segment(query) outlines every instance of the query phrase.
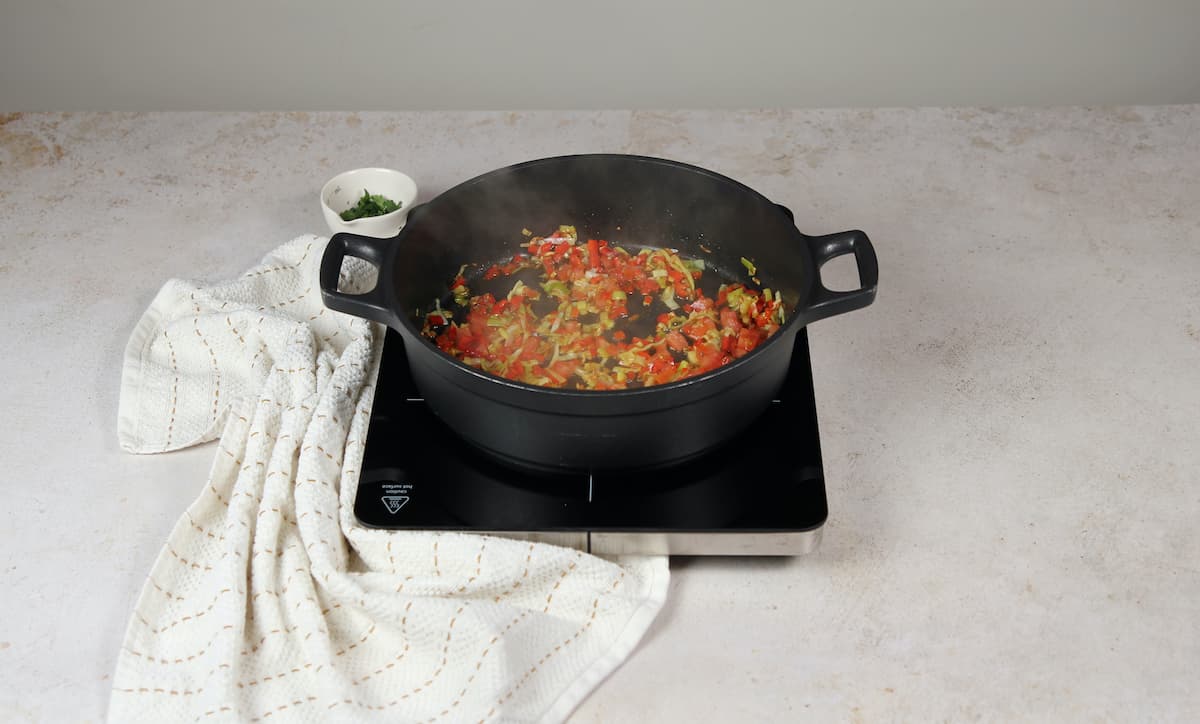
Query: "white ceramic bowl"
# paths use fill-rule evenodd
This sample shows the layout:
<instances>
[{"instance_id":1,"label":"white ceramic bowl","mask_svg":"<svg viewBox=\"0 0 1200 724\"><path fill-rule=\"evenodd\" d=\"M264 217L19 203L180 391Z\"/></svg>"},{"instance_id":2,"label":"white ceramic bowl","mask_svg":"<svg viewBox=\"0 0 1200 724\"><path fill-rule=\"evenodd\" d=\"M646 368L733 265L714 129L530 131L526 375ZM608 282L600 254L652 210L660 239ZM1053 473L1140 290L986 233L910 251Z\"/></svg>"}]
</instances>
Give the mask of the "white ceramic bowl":
<instances>
[{"instance_id":1,"label":"white ceramic bowl","mask_svg":"<svg viewBox=\"0 0 1200 724\"><path fill-rule=\"evenodd\" d=\"M381 168L359 168L339 174L328 181L321 190L320 199L322 210L331 233L347 232L380 238L388 238L396 235L404 225L408 214L416 200L418 191L416 183L408 176L396 170ZM400 208L390 213L347 221L341 220L340 213L355 206L365 190L373 195L382 195L400 204Z\"/></svg>"}]
</instances>

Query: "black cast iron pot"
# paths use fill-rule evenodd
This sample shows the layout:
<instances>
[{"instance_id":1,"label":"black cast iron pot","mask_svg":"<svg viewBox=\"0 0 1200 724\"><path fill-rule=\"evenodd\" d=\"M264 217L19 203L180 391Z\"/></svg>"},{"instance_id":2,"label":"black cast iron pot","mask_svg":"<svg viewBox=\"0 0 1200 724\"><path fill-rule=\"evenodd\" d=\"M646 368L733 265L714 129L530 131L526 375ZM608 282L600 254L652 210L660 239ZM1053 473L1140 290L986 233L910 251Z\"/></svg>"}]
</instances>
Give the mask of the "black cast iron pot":
<instances>
[{"instance_id":1,"label":"black cast iron pot","mask_svg":"<svg viewBox=\"0 0 1200 724\"><path fill-rule=\"evenodd\" d=\"M394 239L378 239L343 233L333 235L322 259L320 284L327 307L383 323L401 333L414 380L431 410L461 437L497 458L521 466L561 469L600 470L649 467L677 462L710 451L736 435L763 412L785 379L797 330L815 320L865 307L874 300L878 275L876 256L867 236L858 230L811 238L797 231L789 211L734 180L701 168L661 159L622 155L576 155L531 161L490 172L458 185L410 212L407 224ZM704 276L751 282L740 258L752 260L761 284L783 294L788 321L775 335L745 356L711 372L669 384L627 390L593 391L548 388L511 381L470 367L439 351L420 331L423 321L416 310L429 311L435 299L446 299L448 285L462 265L507 260L519 251L525 227L545 235L562 224L576 225L580 239L597 238L631 246L666 246L707 262ZM341 262L346 255L362 258L379 267L378 283L369 293L352 295L337 290ZM849 252L856 257L861 289L833 292L822 286L818 270L826 261Z\"/></svg>"}]
</instances>

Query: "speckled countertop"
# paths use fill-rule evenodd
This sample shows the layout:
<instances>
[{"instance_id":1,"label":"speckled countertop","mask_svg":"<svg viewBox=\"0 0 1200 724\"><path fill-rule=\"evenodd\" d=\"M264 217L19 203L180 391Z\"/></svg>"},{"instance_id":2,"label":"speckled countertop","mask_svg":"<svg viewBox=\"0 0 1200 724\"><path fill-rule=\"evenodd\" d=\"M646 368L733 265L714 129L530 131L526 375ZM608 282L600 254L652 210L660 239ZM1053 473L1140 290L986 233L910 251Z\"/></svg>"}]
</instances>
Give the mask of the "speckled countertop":
<instances>
[{"instance_id":1,"label":"speckled countertop","mask_svg":"<svg viewBox=\"0 0 1200 724\"><path fill-rule=\"evenodd\" d=\"M871 234L880 256L881 289L874 307L818 323L810 331L831 512L819 553L789 560L674 559L670 601L637 652L578 709L572 721L908 720L1183 721L1200 719L1200 133L1200 106L1109 109L958 109L767 112L33 115L0 117L0 410L0 534L4 589L0 612L0 720L57 722L102 719L122 631L146 572L174 522L205 480L213 448L139 458L119 452L114 434L121 352L134 323L167 277L221 279L245 270L269 249L303 232L325 233L315 194L335 171L371 164L402 168L420 181L424 199L479 172L529 158L582 151L637 152L697 163L734 176L795 210L801 230L819 234L858 226Z\"/></svg>"}]
</instances>

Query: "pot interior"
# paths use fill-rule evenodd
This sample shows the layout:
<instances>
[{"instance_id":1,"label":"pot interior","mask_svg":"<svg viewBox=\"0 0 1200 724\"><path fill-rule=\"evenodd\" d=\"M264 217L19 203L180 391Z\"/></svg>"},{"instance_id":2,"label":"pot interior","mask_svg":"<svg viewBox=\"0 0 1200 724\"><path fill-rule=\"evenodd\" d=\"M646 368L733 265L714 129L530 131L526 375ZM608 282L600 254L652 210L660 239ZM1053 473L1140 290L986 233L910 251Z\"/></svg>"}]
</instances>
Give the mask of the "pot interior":
<instances>
[{"instance_id":1,"label":"pot interior","mask_svg":"<svg viewBox=\"0 0 1200 724\"><path fill-rule=\"evenodd\" d=\"M559 157L530 162L488 173L454 188L414 211L399 238L393 274L397 310L417 335L423 321L417 315L431 309L435 299L445 302L450 282L463 264L482 265L506 261L522 250L523 229L546 236L563 224L575 226L581 242L592 237L628 248L668 246L682 255L705 260L703 287L713 295L720 282L737 281L782 293L790 326L798 305L807 295L812 279L811 259L803 237L782 209L752 190L718 174L668 161L632 156L596 155ZM756 284L741 261L744 256L756 265ZM471 284L472 294L500 290L481 287Z\"/></svg>"}]
</instances>

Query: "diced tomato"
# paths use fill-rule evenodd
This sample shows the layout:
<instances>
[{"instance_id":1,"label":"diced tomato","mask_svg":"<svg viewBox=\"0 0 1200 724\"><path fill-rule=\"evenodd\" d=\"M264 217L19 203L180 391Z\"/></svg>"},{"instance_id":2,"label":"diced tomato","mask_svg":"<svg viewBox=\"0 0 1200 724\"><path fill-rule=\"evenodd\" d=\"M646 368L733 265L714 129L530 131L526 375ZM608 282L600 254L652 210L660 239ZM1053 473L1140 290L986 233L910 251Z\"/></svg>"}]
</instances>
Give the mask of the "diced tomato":
<instances>
[{"instance_id":1,"label":"diced tomato","mask_svg":"<svg viewBox=\"0 0 1200 724\"><path fill-rule=\"evenodd\" d=\"M674 359L664 347L660 346L648 357L647 371L653 374L657 374L669 370L673 371L676 366Z\"/></svg>"},{"instance_id":2,"label":"diced tomato","mask_svg":"<svg viewBox=\"0 0 1200 724\"><path fill-rule=\"evenodd\" d=\"M522 346L517 359L521 362L539 362L546 358L551 351L544 350L536 338L530 338Z\"/></svg>"},{"instance_id":3,"label":"diced tomato","mask_svg":"<svg viewBox=\"0 0 1200 724\"><path fill-rule=\"evenodd\" d=\"M684 334L694 340L698 340L704 338L708 332L716 329L716 324L711 318L703 317L684 324L681 330Z\"/></svg>"},{"instance_id":4,"label":"diced tomato","mask_svg":"<svg viewBox=\"0 0 1200 724\"><path fill-rule=\"evenodd\" d=\"M720 309L719 316L722 328L735 332L741 329L742 325L736 312L728 307Z\"/></svg>"},{"instance_id":5,"label":"diced tomato","mask_svg":"<svg viewBox=\"0 0 1200 724\"><path fill-rule=\"evenodd\" d=\"M747 328L743 328L738 334L732 353L733 358L739 358L744 356L755 348L759 343L759 339L758 335L754 330Z\"/></svg>"},{"instance_id":6,"label":"diced tomato","mask_svg":"<svg viewBox=\"0 0 1200 724\"><path fill-rule=\"evenodd\" d=\"M577 350L590 357L595 356L598 344L599 338L592 336L584 336L576 342Z\"/></svg>"},{"instance_id":7,"label":"diced tomato","mask_svg":"<svg viewBox=\"0 0 1200 724\"><path fill-rule=\"evenodd\" d=\"M564 378L569 378L577 370L580 365L579 360L562 360L554 363L549 369Z\"/></svg>"}]
</instances>

